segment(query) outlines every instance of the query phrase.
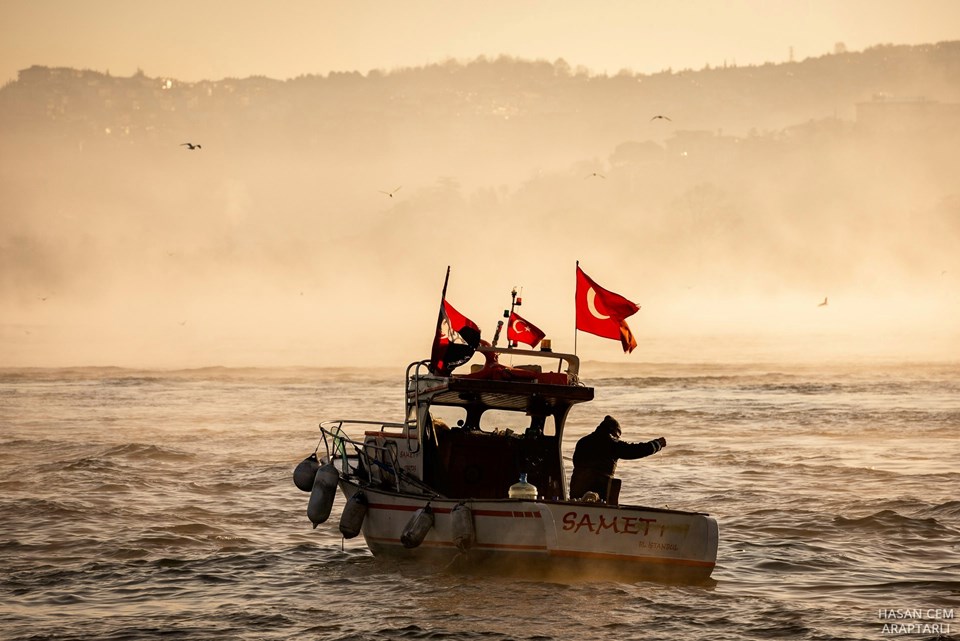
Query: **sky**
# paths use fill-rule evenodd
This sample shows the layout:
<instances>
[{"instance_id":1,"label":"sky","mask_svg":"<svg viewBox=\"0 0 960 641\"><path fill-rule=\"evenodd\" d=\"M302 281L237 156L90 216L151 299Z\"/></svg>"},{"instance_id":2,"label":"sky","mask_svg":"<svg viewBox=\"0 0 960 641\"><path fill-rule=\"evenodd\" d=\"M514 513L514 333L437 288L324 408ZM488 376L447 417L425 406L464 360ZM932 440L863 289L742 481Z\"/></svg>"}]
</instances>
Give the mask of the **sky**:
<instances>
[{"instance_id":1,"label":"sky","mask_svg":"<svg viewBox=\"0 0 960 641\"><path fill-rule=\"evenodd\" d=\"M521 0L472 2L405 1L369 2L206 0L0 0L0 84L16 80L17 71L35 65L88 69L122 77L137 73L189 82L261 76L277 79L342 71L391 70L486 56L567 62L571 68L612 75L626 69L636 73L783 62L833 53L839 43L854 52L879 44L911 45L960 39L960 0L751 0L664 2L554 2ZM122 270L114 270L116 292L102 305L84 297L61 309L45 293L23 288L23 310L0 309L0 364L54 366L71 365L178 366L262 364L265 354L273 355L270 364L338 365L355 358L355 349L332 333L317 333L317 320L343 316L321 306L331 297L358 299L345 284L335 291L298 283L278 288L279 277L258 264L238 276L224 266L230 277L217 287L229 290L235 280L248 283L230 298L196 294L195 273L184 268L185 285L172 291L167 310L149 309L140 297L161 298L159 290L142 294L140 282L125 282ZM902 340L879 340L862 332L865 320L883 331L909 326L912 339L927 338L921 357L943 355L942 330L959 340L951 322L960 298L938 308L911 292L893 316L889 298L831 300L831 329L819 325L826 318L815 305L828 293L824 290L793 292L791 301L759 299L735 306L717 294L713 301L700 294L654 303L651 293L634 284L657 280L639 273L634 281L614 277L615 255L600 265L603 248L591 248L598 257L563 255L537 273L504 275L495 287L500 299L481 308L499 310L511 285L528 284L533 319L547 315L535 307L570 295L547 283L558 273L572 273L573 258L589 259L594 278L642 302L642 358L675 359L680 345L667 341L651 344L650 337L676 330L676 318L691 320L710 331L744 331L746 321L769 320L772 307L805 310L784 329L782 316L767 324L777 329L834 332L834 343L879 354L901 353ZM230 216L245 220L270 213L249 211L258 183L241 175L228 175L210 149L190 161L211 163L207 171L179 177L192 189L207 178ZM369 300L386 299L390 310L417 306L420 325L431 327L444 256L410 290L384 291L380 283L367 284ZM177 182L162 188L149 181L131 181L131 190L148 211L177 210L178 197L190 193ZM754 336L754 344L723 342L722 356L752 359L771 353L765 336ZM474 269L456 264L456 301L469 302L466 292L489 288ZM618 347L592 337L580 338L581 353L620 359ZM404 184L399 178L382 176L364 196L378 200L353 206L358 211L383 206L379 189ZM707 334L682 345L690 358L701 358L720 344ZM152 238L136 238L131 254L176 256ZM937 300L960 270L951 265L936 267ZM103 206L96 190L76 198L77 211L97 213ZM922 179L911 193L911 206L926 207L942 194L922 191ZM264 293L289 301L251 311L250 302ZM180 352L171 349L166 332L193 333ZM43 176L22 191L44 204ZM241 239L246 250L261 245L261 230L255 229ZM70 174L50 178L70 187L83 172L76 166ZM55 220L70 220L70 202L48 212ZM390 358L406 363L411 346L404 342ZM307 189L311 167L290 171ZM65 223L62 230L44 229L46 237L71 235L73 227ZM119 225L98 235L123 237L130 229ZM155 334L145 331L144 313L159 324ZM402 196L409 199L416 193L409 174ZM787 354L800 359L810 353L806 345ZM0 192L0 202L14 202L14 194ZM357 329L358 335L376 334L374 326ZM317 342L305 358L304 341ZM381 364L373 351L365 364ZM492 170L478 179L493 183ZM138 303L150 312L132 312ZM194 319L208 318L205 328ZM170 154L183 151L173 143Z\"/></svg>"},{"instance_id":2,"label":"sky","mask_svg":"<svg viewBox=\"0 0 960 641\"><path fill-rule=\"evenodd\" d=\"M596 73L614 74L623 69L644 73L736 63L740 65L787 61L792 53L795 60L831 53L838 42L855 51L877 44L920 44L960 38L960 3L953 0L691 0L680 2L610 0L606 2L503 0L472 2L425 0L336 2L301 0L256 1L242 0L3 0L0 4L0 83L15 79L17 71L33 65L76 67L129 77L139 69L149 76L194 81L260 75L278 79L340 71L385 70L502 54L526 59L563 60Z\"/></svg>"}]
</instances>

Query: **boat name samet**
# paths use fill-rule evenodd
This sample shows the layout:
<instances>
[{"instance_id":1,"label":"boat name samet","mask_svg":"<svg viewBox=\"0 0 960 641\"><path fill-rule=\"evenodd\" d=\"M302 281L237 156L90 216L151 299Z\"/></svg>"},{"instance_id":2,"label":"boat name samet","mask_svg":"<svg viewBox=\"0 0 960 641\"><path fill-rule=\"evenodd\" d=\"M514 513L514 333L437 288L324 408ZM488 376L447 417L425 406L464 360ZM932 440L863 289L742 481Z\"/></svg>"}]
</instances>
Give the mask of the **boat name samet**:
<instances>
[{"instance_id":1,"label":"boat name samet","mask_svg":"<svg viewBox=\"0 0 960 641\"><path fill-rule=\"evenodd\" d=\"M581 514L575 511L570 511L563 515L563 530L578 533L584 528L593 533L598 535L605 531L619 534L648 536L653 525L653 532L662 537L667 531L674 530L682 531L684 533L688 530L688 526L670 526L666 524L656 525L657 519L616 515L608 520L603 514L596 515L596 519L589 513Z\"/></svg>"}]
</instances>

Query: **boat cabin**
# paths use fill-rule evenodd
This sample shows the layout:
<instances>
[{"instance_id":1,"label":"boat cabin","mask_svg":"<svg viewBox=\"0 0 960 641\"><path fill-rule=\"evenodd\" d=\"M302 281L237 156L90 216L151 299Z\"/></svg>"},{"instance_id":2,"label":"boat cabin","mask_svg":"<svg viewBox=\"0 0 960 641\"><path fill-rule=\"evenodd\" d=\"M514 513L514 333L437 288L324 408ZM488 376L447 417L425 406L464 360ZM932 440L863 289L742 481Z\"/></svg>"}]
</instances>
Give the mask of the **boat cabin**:
<instances>
[{"instance_id":1,"label":"boat cabin","mask_svg":"<svg viewBox=\"0 0 960 641\"><path fill-rule=\"evenodd\" d=\"M593 388L582 385L578 379L579 361L575 355L545 351L481 346L478 351L486 359L484 364L471 367L469 373L440 376L429 373L426 362L413 363L407 368L406 423L393 429L386 426L365 433L365 450L379 452L379 463L370 467L371 480L386 485L398 485L401 491L439 495L446 498L507 499L510 486L518 482L521 474L526 474L527 481L537 487L540 499L565 500L566 484L562 452L563 429L568 412L574 404L593 400ZM523 358L524 365L505 364ZM400 467L399 479L391 471Z\"/></svg>"}]
</instances>

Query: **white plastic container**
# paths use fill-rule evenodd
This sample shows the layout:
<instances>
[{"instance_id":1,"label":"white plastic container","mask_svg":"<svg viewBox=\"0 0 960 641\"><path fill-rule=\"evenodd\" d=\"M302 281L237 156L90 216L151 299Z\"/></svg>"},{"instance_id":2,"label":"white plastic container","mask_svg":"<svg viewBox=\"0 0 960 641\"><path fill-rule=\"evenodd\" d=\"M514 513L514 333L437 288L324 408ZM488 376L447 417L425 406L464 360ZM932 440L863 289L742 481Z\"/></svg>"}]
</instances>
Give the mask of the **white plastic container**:
<instances>
[{"instance_id":1,"label":"white plastic container","mask_svg":"<svg viewBox=\"0 0 960 641\"><path fill-rule=\"evenodd\" d=\"M537 487L534 485L527 482L527 477L526 473L522 473L520 476L519 482L512 485L509 489L509 498L516 499L536 500L538 493Z\"/></svg>"}]
</instances>

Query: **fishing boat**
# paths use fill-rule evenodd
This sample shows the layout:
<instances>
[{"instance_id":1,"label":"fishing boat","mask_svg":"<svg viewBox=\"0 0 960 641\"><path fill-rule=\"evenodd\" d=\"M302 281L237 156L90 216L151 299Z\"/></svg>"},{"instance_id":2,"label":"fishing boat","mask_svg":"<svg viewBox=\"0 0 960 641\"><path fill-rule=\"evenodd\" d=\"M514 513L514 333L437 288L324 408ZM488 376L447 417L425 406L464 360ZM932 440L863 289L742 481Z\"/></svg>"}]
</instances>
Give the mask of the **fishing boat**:
<instances>
[{"instance_id":1,"label":"fishing boat","mask_svg":"<svg viewBox=\"0 0 960 641\"><path fill-rule=\"evenodd\" d=\"M410 363L405 374L405 413L402 421L334 420L319 424L325 454L317 458L320 448L297 467L293 477L299 488L310 492L307 514L315 526L328 520L338 488L344 500L338 527L345 538L362 535L372 554L471 570L519 573L530 576L616 577L627 580L708 581L717 559L718 521L704 513L618 503L618 481L614 479L604 502L591 495L569 497L562 447L566 420L573 406L593 400L595 390L580 379L580 359L574 354L553 352L546 340L540 349L522 349L512 342L501 348L494 344L478 343L471 362L452 368L436 367L435 359Z\"/></svg>"}]
</instances>

